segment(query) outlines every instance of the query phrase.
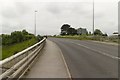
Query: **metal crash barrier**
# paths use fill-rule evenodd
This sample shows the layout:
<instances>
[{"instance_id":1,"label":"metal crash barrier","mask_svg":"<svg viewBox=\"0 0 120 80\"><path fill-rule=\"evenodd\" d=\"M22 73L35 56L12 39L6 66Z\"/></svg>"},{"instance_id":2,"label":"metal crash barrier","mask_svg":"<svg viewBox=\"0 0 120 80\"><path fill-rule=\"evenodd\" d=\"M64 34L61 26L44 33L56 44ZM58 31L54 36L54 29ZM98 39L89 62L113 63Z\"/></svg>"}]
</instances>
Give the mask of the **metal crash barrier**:
<instances>
[{"instance_id":1,"label":"metal crash barrier","mask_svg":"<svg viewBox=\"0 0 120 80\"><path fill-rule=\"evenodd\" d=\"M43 47L45 43L46 39L47 38L43 38L41 41L26 49L16 54L5 59L1 61L0 62L0 67L2 71L2 74L0 74L0 80L3 79L7 80L8 79L18 78L16 79L22 78L22 77L32 65L37 58L39 54L39 53Z\"/></svg>"}]
</instances>

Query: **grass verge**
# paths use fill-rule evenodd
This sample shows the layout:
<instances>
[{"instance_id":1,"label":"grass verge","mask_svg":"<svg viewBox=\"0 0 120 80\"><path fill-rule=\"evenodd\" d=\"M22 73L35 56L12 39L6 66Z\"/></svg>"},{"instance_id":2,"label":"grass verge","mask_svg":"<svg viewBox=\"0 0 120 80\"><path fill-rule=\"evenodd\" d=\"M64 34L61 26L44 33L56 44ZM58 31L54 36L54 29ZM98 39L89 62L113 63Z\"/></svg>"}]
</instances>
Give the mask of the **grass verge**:
<instances>
[{"instance_id":1,"label":"grass verge","mask_svg":"<svg viewBox=\"0 0 120 80\"><path fill-rule=\"evenodd\" d=\"M72 35L68 35L64 36L53 36L56 38L65 38L70 39L83 40L91 40L105 42L114 43L118 43L116 44L120 43L120 40L118 39L113 39L115 38L111 39L107 38L109 37L96 36L92 37L92 36L81 35L77 35L71 36Z\"/></svg>"},{"instance_id":2,"label":"grass verge","mask_svg":"<svg viewBox=\"0 0 120 80\"><path fill-rule=\"evenodd\" d=\"M15 54L23 50L36 43L37 42L39 41L35 38L32 38L32 39L19 43L8 46L2 46L2 60ZM0 60L1 60L1 59L0 58Z\"/></svg>"},{"instance_id":3,"label":"grass verge","mask_svg":"<svg viewBox=\"0 0 120 80\"><path fill-rule=\"evenodd\" d=\"M71 39L84 40L92 40L92 39L84 35L80 36L82 35L73 35L75 36L67 35L69 36L65 35L67 36L54 36L57 38L66 38Z\"/></svg>"}]
</instances>

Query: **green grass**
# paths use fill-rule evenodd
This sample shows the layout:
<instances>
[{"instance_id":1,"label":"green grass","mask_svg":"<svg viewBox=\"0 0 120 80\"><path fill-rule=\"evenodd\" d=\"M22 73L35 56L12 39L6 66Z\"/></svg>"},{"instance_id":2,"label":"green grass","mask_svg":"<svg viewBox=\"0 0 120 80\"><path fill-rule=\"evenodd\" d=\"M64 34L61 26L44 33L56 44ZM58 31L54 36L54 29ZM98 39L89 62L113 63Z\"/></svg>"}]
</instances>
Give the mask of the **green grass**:
<instances>
[{"instance_id":1,"label":"green grass","mask_svg":"<svg viewBox=\"0 0 120 80\"><path fill-rule=\"evenodd\" d=\"M70 35L67 35L63 36L55 36L53 37L60 38L65 38L70 39L83 40L92 40L105 42L109 42L116 43L120 43L120 40L116 39L111 40L106 38L107 37L97 36L93 36L95 37L84 35L73 35L75 36Z\"/></svg>"},{"instance_id":2,"label":"green grass","mask_svg":"<svg viewBox=\"0 0 120 80\"><path fill-rule=\"evenodd\" d=\"M73 35L75 36L69 35L65 35L67 36L56 36L56 38L66 38L71 39L84 40L90 40L90 38L89 38L85 35L80 36L82 35Z\"/></svg>"},{"instance_id":3,"label":"green grass","mask_svg":"<svg viewBox=\"0 0 120 80\"><path fill-rule=\"evenodd\" d=\"M12 55L13 55L21 51L34 44L37 42L37 39L33 38L32 39L19 43L13 45L7 46L2 46L2 59L4 59L11 56Z\"/></svg>"}]
</instances>

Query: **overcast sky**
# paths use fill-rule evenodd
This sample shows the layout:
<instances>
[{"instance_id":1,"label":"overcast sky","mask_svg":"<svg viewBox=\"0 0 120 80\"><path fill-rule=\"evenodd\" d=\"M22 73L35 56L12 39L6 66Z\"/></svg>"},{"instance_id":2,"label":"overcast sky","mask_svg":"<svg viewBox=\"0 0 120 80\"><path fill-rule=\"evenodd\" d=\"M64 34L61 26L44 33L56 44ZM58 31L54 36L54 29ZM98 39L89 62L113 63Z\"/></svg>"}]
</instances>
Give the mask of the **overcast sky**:
<instances>
[{"instance_id":1,"label":"overcast sky","mask_svg":"<svg viewBox=\"0 0 120 80\"><path fill-rule=\"evenodd\" d=\"M93 4L92 2L93 0L59 0L60 1L54 0L18 0L0 0L1 1L0 4L0 30L2 30L1 34L2 33L10 33L13 31L17 30L21 30L25 29L30 32L33 33L34 33L34 12L35 10L39 11L37 13L37 34L44 35L51 35L58 34L60 33L60 29L63 24L67 23L71 25L71 27L76 28L76 29L81 27L83 28L87 28L87 30L92 32L92 16ZM113 32L117 32L118 30L118 1L120 0L94 0L95 1L95 29L100 29L103 33L107 33L111 35Z\"/></svg>"}]
</instances>

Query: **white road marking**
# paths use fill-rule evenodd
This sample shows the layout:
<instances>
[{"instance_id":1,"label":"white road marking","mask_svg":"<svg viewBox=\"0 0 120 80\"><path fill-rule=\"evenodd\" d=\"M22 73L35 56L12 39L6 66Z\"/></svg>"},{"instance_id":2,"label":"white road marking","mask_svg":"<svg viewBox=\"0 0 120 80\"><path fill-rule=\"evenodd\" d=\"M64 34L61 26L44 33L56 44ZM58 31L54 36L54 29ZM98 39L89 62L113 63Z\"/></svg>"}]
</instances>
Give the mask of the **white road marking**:
<instances>
[{"instance_id":1,"label":"white road marking","mask_svg":"<svg viewBox=\"0 0 120 80\"><path fill-rule=\"evenodd\" d=\"M93 49L89 47L85 46L81 44L76 44L78 43L70 42L72 43L83 47L88 49L102 54L106 56L110 57L114 59L120 59L120 58L109 54L104 52Z\"/></svg>"},{"instance_id":2,"label":"white road marking","mask_svg":"<svg viewBox=\"0 0 120 80\"><path fill-rule=\"evenodd\" d=\"M65 65L70 79L72 80L72 77L69 69L64 57L62 51L59 49L63 60Z\"/></svg>"},{"instance_id":3,"label":"white road marking","mask_svg":"<svg viewBox=\"0 0 120 80\"><path fill-rule=\"evenodd\" d=\"M114 46L118 46L120 44L116 43L113 43L107 42L95 41L91 41L93 42L105 44Z\"/></svg>"}]
</instances>

